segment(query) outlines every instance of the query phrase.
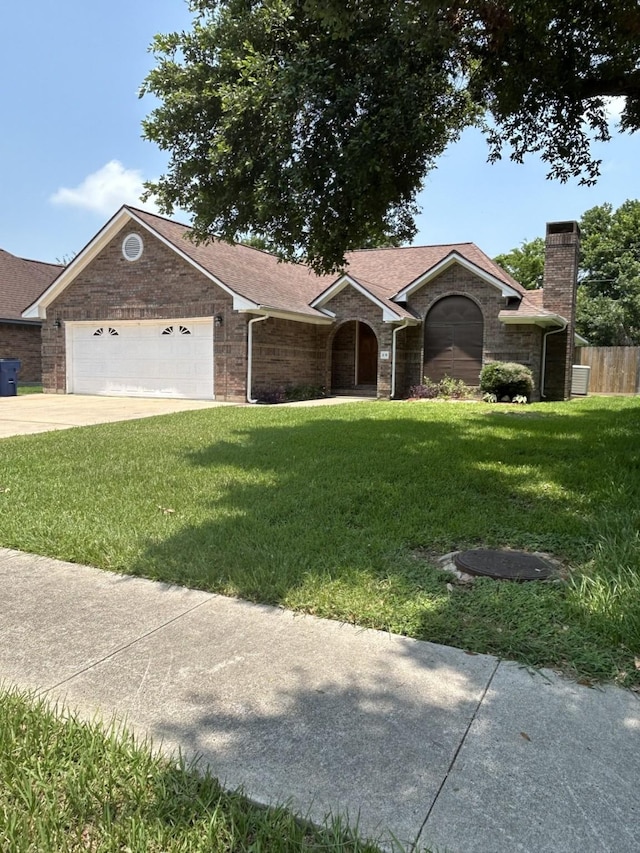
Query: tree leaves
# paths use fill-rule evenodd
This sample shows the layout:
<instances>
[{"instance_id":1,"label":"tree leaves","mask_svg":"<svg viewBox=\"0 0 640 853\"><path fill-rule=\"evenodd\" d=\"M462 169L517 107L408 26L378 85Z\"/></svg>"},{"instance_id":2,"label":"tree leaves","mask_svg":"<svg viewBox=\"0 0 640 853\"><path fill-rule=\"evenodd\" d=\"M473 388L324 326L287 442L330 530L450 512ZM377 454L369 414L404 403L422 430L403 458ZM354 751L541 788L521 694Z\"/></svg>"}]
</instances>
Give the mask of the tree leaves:
<instances>
[{"instance_id":1,"label":"tree leaves","mask_svg":"<svg viewBox=\"0 0 640 853\"><path fill-rule=\"evenodd\" d=\"M385 236L396 243L409 241L415 233L416 197L429 170L462 129L490 115L485 127L491 160L499 159L506 148L516 162L537 151L549 165L549 175L564 181L575 175L588 184L597 178L599 164L590 153L590 139L607 140L609 132L603 95L622 94L628 99L621 123L631 131L640 127L640 10L633 0L555 0L460 0L447 4L421 0L191 0L195 20L191 31L157 36L152 47L158 63L143 83L142 94L153 94L160 102L143 124L144 136L171 154L166 174L148 186L166 214L178 206L193 213L194 238L203 241L214 233L230 241L255 231L286 260L305 260L320 273L341 268L345 252Z\"/></svg>"}]
</instances>

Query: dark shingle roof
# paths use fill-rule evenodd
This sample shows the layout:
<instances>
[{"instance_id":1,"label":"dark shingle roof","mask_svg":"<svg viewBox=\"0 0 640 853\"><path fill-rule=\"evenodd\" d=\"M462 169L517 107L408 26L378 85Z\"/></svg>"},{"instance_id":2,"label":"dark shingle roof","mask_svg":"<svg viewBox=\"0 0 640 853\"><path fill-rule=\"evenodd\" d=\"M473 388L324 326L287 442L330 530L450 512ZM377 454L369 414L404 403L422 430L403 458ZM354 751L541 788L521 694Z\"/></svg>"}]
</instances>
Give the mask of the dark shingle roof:
<instances>
[{"instance_id":1,"label":"dark shingle roof","mask_svg":"<svg viewBox=\"0 0 640 853\"><path fill-rule=\"evenodd\" d=\"M347 272L357 278L376 284L385 291L388 297L394 296L425 273L443 261L451 254L457 253L484 271L521 293L526 291L510 275L495 263L473 243L441 245L358 250L347 254L348 267Z\"/></svg>"},{"instance_id":2,"label":"dark shingle roof","mask_svg":"<svg viewBox=\"0 0 640 853\"><path fill-rule=\"evenodd\" d=\"M321 279L303 265L280 262L275 256L242 244L232 244L219 240L197 245L188 239L189 227L132 207L127 207L133 214L207 271L214 275L236 293L261 306L319 317L319 312L311 308L309 303L336 277Z\"/></svg>"},{"instance_id":3,"label":"dark shingle roof","mask_svg":"<svg viewBox=\"0 0 640 853\"><path fill-rule=\"evenodd\" d=\"M235 293L262 307L317 317L321 314L310 304L339 279L337 275L318 276L302 264L284 263L269 253L241 244L231 244L217 239L198 245L188 239L189 226L127 205L128 211ZM551 316L542 306L542 291L528 291L492 260L474 244L469 242L441 245L357 250L347 254L345 272L376 298L401 317L413 317L405 306L392 302L393 297L453 254L458 254L482 270L516 291L522 298L517 307L502 311L500 315Z\"/></svg>"},{"instance_id":4,"label":"dark shingle roof","mask_svg":"<svg viewBox=\"0 0 640 853\"><path fill-rule=\"evenodd\" d=\"M0 320L20 320L23 310L36 300L40 295L53 281L63 269L62 265L52 264L19 258L0 248Z\"/></svg>"}]
</instances>

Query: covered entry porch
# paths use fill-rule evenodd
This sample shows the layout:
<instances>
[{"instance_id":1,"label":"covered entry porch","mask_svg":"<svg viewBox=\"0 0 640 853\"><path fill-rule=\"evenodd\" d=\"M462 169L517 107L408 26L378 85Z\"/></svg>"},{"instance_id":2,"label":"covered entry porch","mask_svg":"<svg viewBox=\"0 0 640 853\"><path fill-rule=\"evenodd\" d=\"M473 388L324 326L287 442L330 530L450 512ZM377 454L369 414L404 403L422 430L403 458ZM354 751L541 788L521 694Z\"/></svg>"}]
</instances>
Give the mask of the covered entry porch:
<instances>
[{"instance_id":1,"label":"covered entry porch","mask_svg":"<svg viewBox=\"0 0 640 853\"><path fill-rule=\"evenodd\" d=\"M331 345L331 392L335 394L347 393L368 396L377 396L378 380L379 347L376 333L370 325L360 320L351 320L343 323L336 332Z\"/></svg>"}]
</instances>

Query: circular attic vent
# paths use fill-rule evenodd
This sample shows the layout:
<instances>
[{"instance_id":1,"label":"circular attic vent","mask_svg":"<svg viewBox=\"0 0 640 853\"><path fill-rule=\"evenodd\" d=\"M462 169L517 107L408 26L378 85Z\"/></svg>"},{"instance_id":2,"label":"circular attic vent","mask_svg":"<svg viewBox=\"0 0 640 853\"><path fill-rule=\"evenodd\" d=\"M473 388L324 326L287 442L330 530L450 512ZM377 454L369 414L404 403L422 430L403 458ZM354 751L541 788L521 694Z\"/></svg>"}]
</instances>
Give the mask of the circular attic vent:
<instances>
[{"instance_id":1,"label":"circular attic vent","mask_svg":"<svg viewBox=\"0 0 640 853\"><path fill-rule=\"evenodd\" d=\"M129 261L135 261L139 259L143 252L143 243L142 238L137 234L133 233L125 237L122 246L122 250L124 258Z\"/></svg>"}]
</instances>

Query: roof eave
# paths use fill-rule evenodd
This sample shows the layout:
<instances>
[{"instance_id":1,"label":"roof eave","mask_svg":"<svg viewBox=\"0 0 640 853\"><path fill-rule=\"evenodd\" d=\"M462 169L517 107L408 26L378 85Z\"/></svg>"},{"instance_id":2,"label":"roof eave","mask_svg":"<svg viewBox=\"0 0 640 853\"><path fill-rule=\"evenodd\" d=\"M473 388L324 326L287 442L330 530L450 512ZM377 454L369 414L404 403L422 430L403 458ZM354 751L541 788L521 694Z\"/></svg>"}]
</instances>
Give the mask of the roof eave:
<instances>
[{"instance_id":1,"label":"roof eave","mask_svg":"<svg viewBox=\"0 0 640 853\"><path fill-rule=\"evenodd\" d=\"M334 322L332 318L319 313L315 315L279 308L263 305L256 305L252 307L245 307L238 309L239 313L249 313L272 318L290 320L296 322L301 322L316 325L330 325Z\"/></svg>"},{"instance_id":2,"label":"roof eave","mask_svg":"<svg viewBox=\"0 0 640 853\"><path fill-rule=\"evenodd\" d=\"M4 317L0 317L0 323L6 324L10 324L30 326L38 326L42 325L42 321L39 319L10 318Z\"/></svg>"},{"instance_id":3,"label":"roof eave","mask_svg":"<svg viewBox=\"0 0 640 853\"><path fill-rule=\"evenodd\" d=\"M504 325L537 325L543 328L550 326L565 327L567 323L566 319L556 314L524 314L518 313L508 314L500 311L498 318Z\"/></svg>"}]
</instances>

